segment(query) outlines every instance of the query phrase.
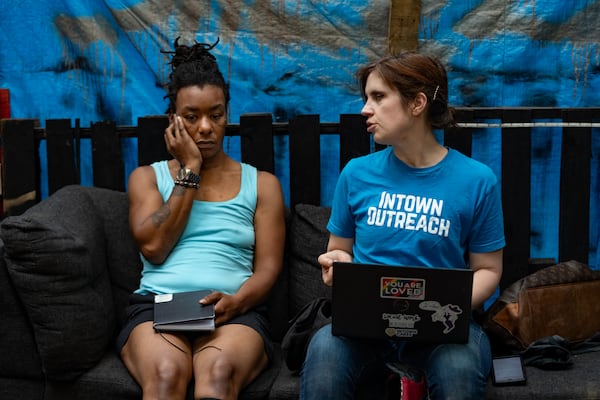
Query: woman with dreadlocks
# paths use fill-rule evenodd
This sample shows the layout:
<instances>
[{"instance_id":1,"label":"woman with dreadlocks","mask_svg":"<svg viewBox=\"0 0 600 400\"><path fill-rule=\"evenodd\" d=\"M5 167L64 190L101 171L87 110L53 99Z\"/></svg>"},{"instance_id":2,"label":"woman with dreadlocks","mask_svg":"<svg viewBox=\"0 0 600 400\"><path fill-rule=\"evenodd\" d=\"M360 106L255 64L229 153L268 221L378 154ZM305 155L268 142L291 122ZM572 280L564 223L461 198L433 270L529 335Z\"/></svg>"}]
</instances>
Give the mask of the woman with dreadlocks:
<instances>
[{"instance_id":1,"label":"woman with dreadlocks","mask_svg":"<svg viewBox=\"0 0 600 400\"><path fill-rule=\"evenodd\" d=\"M117 345L124 363L143 390L144 399L184 399L190 380L194 379L194 398L199 399L234 399L268 364L272 348L263 304L281 269L285 234L283 197L280 184L275 176L234 160L225 153L222 146L227 124L229 89L219 69L215 58L210 52L215 45L197 43L190 46L182 45L176 39L171 61L172 70L167 89L169 125L164 132L165 145L173 158L135 169L129 179L130 228L139 247L143 266L140 286L131 296L127 322L119 336ZM157 332L153 327L153 311L154 295L191 291L208 288L213 292L199 301L203 304L214 304L216 329L208 333L190 333Z\"/></svg>"}]
</instances>

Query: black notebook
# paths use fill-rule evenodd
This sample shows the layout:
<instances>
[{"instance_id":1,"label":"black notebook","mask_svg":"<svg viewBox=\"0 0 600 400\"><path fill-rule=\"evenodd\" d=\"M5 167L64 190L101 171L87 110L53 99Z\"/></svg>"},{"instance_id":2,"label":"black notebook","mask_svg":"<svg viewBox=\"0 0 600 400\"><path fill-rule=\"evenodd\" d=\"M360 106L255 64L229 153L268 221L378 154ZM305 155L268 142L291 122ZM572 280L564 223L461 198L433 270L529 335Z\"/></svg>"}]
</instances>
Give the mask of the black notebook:
<instances>
[{"instance_id":1,"label":"black notebook","mask_svg":"<svg viewBox=\"0 0 600 400\"><path fill-rule=\"evenodd\" d=\"M154 310L154 329L161 331L212 331L215 329L214 320L214 304L202 305L198 301L212 292L209 290L201 290L199 291L155 295Z\"/></svg>"}]
</instances>

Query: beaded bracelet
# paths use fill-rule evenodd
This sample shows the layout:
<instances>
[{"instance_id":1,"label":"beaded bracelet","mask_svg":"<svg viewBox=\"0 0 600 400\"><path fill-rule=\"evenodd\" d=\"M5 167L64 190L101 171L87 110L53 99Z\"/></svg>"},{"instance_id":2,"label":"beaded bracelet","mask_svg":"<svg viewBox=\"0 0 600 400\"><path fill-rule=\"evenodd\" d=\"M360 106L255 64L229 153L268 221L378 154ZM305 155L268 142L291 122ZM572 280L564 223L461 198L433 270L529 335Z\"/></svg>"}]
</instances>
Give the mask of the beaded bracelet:
<instances>
[{"instance_id":1,"label":"beaded bracelet","mask_svg":"<svg viewBox=\"0 0 600 400\"><path fill-rule=\"evenodd\" d=\"M174 180L175 185L182 186L188 188L198 189L199 188L199 184L196 182L192 182L185 180L176 179L175 182Z\"/></svg>"}]
</instances>

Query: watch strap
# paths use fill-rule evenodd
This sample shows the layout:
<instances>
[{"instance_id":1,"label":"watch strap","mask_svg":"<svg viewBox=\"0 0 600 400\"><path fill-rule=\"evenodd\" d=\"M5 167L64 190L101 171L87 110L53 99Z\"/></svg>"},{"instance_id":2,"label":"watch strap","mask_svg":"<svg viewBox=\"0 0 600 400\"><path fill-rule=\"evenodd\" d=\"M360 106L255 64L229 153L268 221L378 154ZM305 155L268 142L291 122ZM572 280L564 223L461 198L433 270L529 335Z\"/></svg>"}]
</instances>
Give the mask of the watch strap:
<instances>
[{"instance_id":1,"label":"watch strap","mask_svg":"<svg viewBox=\"0 0 600 400\"><path fill-rule=\"evenodd\" d=\"M179 171L177 178L175 180L175 185L183 186L187 188L191 188L198 189L200 180L201 179L199 175L195 173L190 169L182 167Z\"/></svg>"}]
</instances>

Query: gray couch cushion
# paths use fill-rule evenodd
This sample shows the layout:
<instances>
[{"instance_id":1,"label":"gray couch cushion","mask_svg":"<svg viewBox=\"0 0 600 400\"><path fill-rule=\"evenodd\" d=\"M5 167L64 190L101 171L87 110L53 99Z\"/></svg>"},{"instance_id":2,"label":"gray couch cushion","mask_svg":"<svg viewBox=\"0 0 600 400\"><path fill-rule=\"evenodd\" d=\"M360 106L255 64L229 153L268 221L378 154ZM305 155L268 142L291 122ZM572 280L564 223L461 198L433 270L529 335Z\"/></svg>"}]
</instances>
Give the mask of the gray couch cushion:
<instances>
[{"instance_id":1,"label":"gray couch cushion","mask_svg":"<svg viewBox=\"0 0 600 400\"><path fill-rule=\"evenodd\" d=\"M102 220L102 225L104 232L105 242L106 262L112 287L112 292L118 328L125 319L124 311L131 293L139 287L142 264L137 246L130 232L128 216L129 209L127 193L123 192L94 187L80 187L76 189L88 194Z\"/></svg>"},{"instance_id":2,"label":"gray couch cushion","mask_svg":"<svg viewBox=\"0 0 600 400\"><path fill-rule=\"evenodd\" d=\"M0 239L0 308L1 312L0 333L0 376L5 377L32 378L43 378L42 371L40 365L40 358L36 348L32 329L23 306L16 292L8 273L4 259L4 244ZM0 398L10 398L2 397L0 392Z\"/></svg>"},{"instance_id":3,"label":"gray couch cushion","mask_svg":"<svg viewBox=\"0 0 600 400\"><path fill-rule=\"evenodd\" d=\"M114 311L106 260L104 231L102 223L88 194L74 185L60 190L22 215L5 218L1 226L0 236L4 242L8 271L32 324L43 371L48 379L67 380L77 377L99 361L112 341L115 324Z\"/></svg>"},{"instance_id":4,"label":"gray couch cushion","mask_svg":"<svg viewBox=\"0 0 600 400\"><path fill-rule=\"evenodd\" d=\"M306 304L317 297L331 297L331 289L322 282L321 268L317 260L319 255L326 251L329 234L326 227L331 212L330 208L305 204L299 204L295 206L291 222L289 235L292 239L289 245L288 265L289 271L290 315L294 315Z\"/></svg>"},{"instance_id":5,"label":"gray couch cushion","mask_svg":"<svg viewBox=\"0 0 600 400\"><path fill-rule=\"evenodd\" d=\"M0 399L45 400L45 385L43 379L32 380L34 379L29 379L13 378L15 377L8 378L4 376L0 376ZM2 359L3 363L4 359Z\"/></svg>"},{"instance_id":6,"label":"gray couch cushion","mask_svg":"<svg viewBox=\"0 0 600 400\"><path fill-rule=\"evenodd\" d=\"M44 396L44 400L83 399L90 400L101 399L138 400L142 398L142 392L139 386L128 372L126 368L114 352L107 352L96 366L83 374L75 381L70 382L58 381L52 381L47 384Z\"/></svg>"}]
</instances>

